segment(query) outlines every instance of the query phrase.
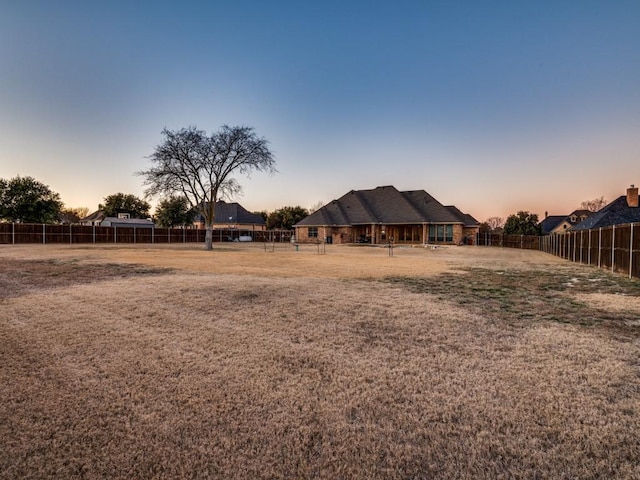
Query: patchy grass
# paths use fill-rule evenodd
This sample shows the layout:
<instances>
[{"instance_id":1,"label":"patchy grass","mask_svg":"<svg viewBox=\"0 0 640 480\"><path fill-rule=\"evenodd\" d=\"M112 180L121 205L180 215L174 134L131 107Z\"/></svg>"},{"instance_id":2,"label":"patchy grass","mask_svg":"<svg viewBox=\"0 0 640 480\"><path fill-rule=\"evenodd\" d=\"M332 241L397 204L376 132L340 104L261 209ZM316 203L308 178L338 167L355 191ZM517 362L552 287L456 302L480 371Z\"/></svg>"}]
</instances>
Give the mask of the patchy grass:
<instances>
[{"instance_id":1,"label":"patchy grass","mask_svg":"<svg viewBox=\"0 0 640 480\"><path fill-rule=\"evenodd\" d=\"M359 479L456 478L640 478L640 343L636 331L608 328L619 320L593 321L601 311L573 298L577 295L637 295L635 284L607 277L592 283L594 269L570 267L549 257L497 249L453 249L443 252L399 251L397 258L378 256L375 249L330 250L323 256L289 250L268 254L255 248L209 254L196 249L140 249L66 250L28 249L0 251L1 263L19 251L21 261L38 260L43 274L21 277L22 288L1 300L0 313L0 478L350 478ZM98 255L119 274L78 281ZM293 265L313 269L313 276L286 272ZM568 323L554 319L544 303L555 306ZM143 265L140 275L128 275L133 265ZM460 273L441 274L443 265ZM536 303L543 293L554 301ZM338 263L346 273L339 277Z\"/></svg>"},{"instance_id":2,"label":"patchy grass","mask_svg":"<svg viewBox=\"0 0 640 480\"><path fill-rule=\"evenodd\" d=\"M117 278L166 274L169 270L165 268L158 268L135 264L113 263L81 264L75 259L65 259L31 260L4 258L0 263L0 300L21 295L38 290L65 287L87 283L92 283Z\"/></svg>"},{"instance_id":3,"label":"patchy grass","mask_svg":"<svg viewBox=\"0 0 640 480\"><path fill-rule=\"evenodd\" d=\"M404 286L412 291L434 295L440 300L453 302L476 314L482 315L493 320L501 320L514 327L523 327L543 321L551 321L584 326L600 326L612 331L636 336L640 333L637 311L612 308L594 308L583 301L591 294L640 297L640 281L610 274L591 268L569 266L552 270L521 270L517 268L502 270L482 268L465 268L462 272L441 274L429 277L389 277L384 280L392 284Z\"/></svg>"}]
</instances>

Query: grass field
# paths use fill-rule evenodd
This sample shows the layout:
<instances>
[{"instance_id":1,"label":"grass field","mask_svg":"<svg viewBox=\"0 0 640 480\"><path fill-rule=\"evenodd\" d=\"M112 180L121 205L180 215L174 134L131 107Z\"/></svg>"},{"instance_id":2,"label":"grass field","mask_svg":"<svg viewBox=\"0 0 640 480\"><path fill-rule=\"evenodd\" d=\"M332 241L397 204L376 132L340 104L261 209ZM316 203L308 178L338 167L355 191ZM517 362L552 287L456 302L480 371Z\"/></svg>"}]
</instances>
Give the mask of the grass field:
<instances>
[{"instance_id":1,"label":"grass field","mask_svg":"<svg viewBox=\"0 0 640 480\"><path fill-rule=\"evenodd\" d=\"M560 260L539 252L479 247L397 248L391 258L385 248L328 246L324 256L315 247L283 245L224 244L207 253L199 245L133 246L0 246L0 478L219 478L223 479L302 478L361 479L464 478L640 478L640 282Z\"/></svg>"}]
</instances>

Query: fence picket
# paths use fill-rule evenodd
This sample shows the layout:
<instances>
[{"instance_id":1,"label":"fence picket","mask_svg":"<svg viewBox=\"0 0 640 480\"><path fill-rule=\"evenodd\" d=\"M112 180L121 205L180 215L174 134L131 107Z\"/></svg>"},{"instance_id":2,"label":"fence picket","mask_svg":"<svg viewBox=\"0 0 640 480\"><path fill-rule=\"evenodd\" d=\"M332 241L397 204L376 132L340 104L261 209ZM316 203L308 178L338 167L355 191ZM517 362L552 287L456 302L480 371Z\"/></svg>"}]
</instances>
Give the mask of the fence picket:
<instances>
[{"instance_id":1,"label":"fence picket","mask_svg":"<svg viewBox=\"0 0 640 480\"><path fill-rule=\"evenodd\" d=\"M633 258L634 236L634 224L631 224L630 240L629 255L629 278L632 278L633 270Z\"/></svg>"},{"instance_id":2,"label":"fence picket","mask_svg":"<svg viewBox=\"0 0 640 480\"><path fill-rule=\"evenodd\" d=\"M203 243L207 232L203 229L182 229L146 228L89 226L76 225L67 227L66 225L40 224L0 223L0 244L20 244L37 243L54 244L63 243L67 244L100 243ZM213 242L237 241L240 237L251 236L254 242L290 242L295 233L291 230L266 231L258 230L214 229Z\"/></svg>"},{"instance_id":3,"label":"fence picket","mask_svg":"<svg viewBox=\"0 0 640 480\"><path fill-rule=\"evenodd\" d=\"M611 272L627 272L630 278L640 278L639 257L636 252L640 252L640 236L637 232L634 224L619 225L580 232L580 240L577 231L558 234L552 234L542 238L535 236L509 235L487 233L477 236L477 246L495 246L538 250L570 261L584 263L606 269L610 269ZM627 235L629 235L629 254L626 255ZM584 234L588 235L588 241L584 239ZM588 248L586 256L584 253L584 248Z\"/></svg>"}]
</instances>

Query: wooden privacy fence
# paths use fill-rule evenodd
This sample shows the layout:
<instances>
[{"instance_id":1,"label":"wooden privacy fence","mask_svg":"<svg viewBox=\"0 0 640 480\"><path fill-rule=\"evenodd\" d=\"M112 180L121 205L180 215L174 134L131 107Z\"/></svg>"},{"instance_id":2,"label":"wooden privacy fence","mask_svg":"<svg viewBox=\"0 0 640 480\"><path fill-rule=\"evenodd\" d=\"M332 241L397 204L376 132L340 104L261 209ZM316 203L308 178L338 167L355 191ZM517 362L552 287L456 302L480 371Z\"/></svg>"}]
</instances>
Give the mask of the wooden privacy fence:
<instances>
[{"instance_id":1,"label":"wooden privacy fence","mask_svg":"<svg viewBox=\"0 0 640 480\"><path fill-rule=\"evenodd\" d=\"M193 243L204 242L206 230L202 229L130 227L118 227L40 224L0 223L0 244L46 244L117 243L145 243L149 244L180 243ZM289 242L294 232L287 230L257 231L230 229L213 229L213 242L236 241L250 237L252 241L265 242Z\"/></svg>"},{"instance_id":2,"label":"wooden privacy fence","mask_svg":"<svg viewBox=\"0 0 640 480\"><path fill-rule=\"evenodd\" d=\"M564 233L545 236L533 236L490 234L478 234L477 245L533 249L552 254L570 261L594 266L640 279L640 223L613 226L590 230L571 231Z\"/></svg>"}]
</instances>

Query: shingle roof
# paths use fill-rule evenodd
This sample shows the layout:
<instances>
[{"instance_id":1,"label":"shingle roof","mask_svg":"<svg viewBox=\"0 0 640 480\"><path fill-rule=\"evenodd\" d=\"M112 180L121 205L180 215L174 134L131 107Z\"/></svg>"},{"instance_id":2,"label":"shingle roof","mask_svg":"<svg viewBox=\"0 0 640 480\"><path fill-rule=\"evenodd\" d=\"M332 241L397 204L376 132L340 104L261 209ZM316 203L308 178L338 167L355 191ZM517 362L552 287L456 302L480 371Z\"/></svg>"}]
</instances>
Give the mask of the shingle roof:
<instances>
[{"instance_id":1,"label":"shingle roof","mask_svg":"<svg viewBox=\"0 0 640 480\"><path fill-rule=\"evenodd\" d=\"M219 224L245 224L264 225L265 222L262 216L249 212L238 203L229 203L222 201L216 202L214 223ZM204 217L199 213L194 220L204 222Z\"/></svg>"},{"instance_id":2,"label":"shingle roof","mask_svg":"<svg viewBox=\"0 0 640 480\"><path fill-rule=\"evenodd\" d=\"M455 215L463 222L465 226L478 226L479 222L472 216L464 213L454 206L447 206L446 208L448 209Z\"/></svg>"},{"instance_id":3,"label":"shingle roof","mask_svg":"<svg viewBox=\"0 0 640 480\"><path fill-rule=\"evenodd\" d=\"M543 235L548 235L563 222L569 223L569 228L573 227L581 222L580 217L589 217L595 214L594 212L584 209L578 209L567 215L558 215L548 216L539 223ZM575 220L571 219L575 218Z\"/></svg>"},{"instance_id":4,"label":"shingle roof","mask_svg":"<svg viewBox=\"0 0 640 480\"><path fill-rule=\"evenodd\" d=\"M543 220L540 223L541 230L543 235L547 235L553 231L567 216L565 215L551 215L553 216L548 216Z\"/></svg>"},{"instance_id":5,"label":"shingle roof","mask_svg":"<svg viewBox=\"0 0 640 480\"><path fill-rule=\"evenodd\" d=\"M586 230L615 225L640 222L640 207L629 207L627 203L627 197L624 195L619 197L582 222L574 226L571 230Z\"/></svg>"},{"instance_id":6,"label":"shingle roof","mask_svg":"<svg viewBox=\"0 0 640 480\"><path fill-rule=\"evenodd\" d=\"M336 200L329 203L299 222L294 226L322 226L331 225L340 226L377 224L461 223L465 225L477 225L477 221L471 216L463 213L455 207L445 207L423 190L399 192L394 186L382 186L371 190L353 190Z\"/></svg>"}]
</instances>

